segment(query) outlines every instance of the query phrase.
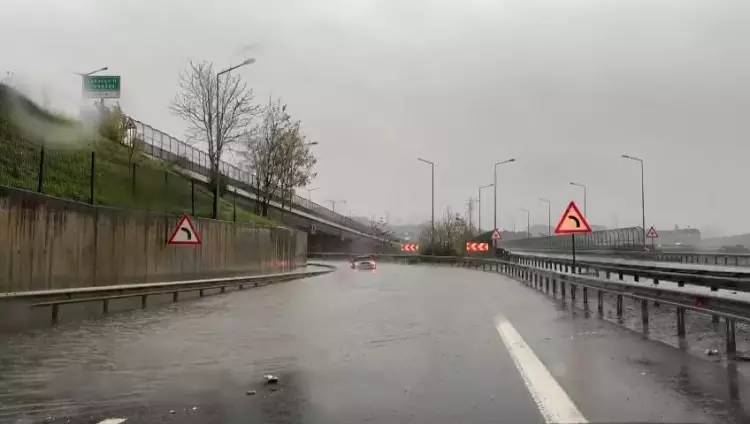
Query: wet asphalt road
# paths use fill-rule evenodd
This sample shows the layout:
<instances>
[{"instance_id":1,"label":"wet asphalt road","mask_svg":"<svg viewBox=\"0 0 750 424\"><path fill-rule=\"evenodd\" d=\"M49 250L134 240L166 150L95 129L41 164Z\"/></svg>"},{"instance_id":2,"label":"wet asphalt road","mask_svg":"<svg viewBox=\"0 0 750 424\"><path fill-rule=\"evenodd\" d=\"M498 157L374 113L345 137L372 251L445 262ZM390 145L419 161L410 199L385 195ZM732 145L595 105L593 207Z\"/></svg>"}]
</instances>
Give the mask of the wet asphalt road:
<instances>
[{"instance_id":1,"label":"wet asphalt road","mask_svg":"<svg viewBox=\"0 0 750 424\"><path fill-rule=\"evenodd\" d=\"M750 406L750 364L727 365L643 336L633 330L558 302L517 282L495 274L448 267L381 264L376 272L355 272L341 264L337 273L149 309L132 311L8 335L0 347L0 422L69 422L96 423L108 417L128 418L127 423L404 423L545 422L494 325L498 313L506 317L590 422L750 422L742 403ZM279 385L264 385L263 374L279 375Z\"/></svg>"}]
</instances>

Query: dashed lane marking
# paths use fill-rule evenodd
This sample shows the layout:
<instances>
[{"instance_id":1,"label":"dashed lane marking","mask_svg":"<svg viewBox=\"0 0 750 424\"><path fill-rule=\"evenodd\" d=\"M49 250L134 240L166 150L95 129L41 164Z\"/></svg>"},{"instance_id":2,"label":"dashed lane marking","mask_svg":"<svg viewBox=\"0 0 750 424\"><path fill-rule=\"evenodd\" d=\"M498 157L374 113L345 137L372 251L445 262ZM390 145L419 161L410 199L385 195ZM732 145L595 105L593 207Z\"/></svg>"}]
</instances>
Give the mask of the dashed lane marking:
<instances>
[{"instance_id":1,"label":"dashed lane marking","mask_svg":"<svg viewBox=\"0 0 750 424\"><path fill-rule=\"evenodd\" d=\"M529 391L546 423L588 423L586 419L567 394L508 320L503 315L496 315L495 320L496 328L501 338L523 379L526 386Z\"/></svg>"}]
</instances>

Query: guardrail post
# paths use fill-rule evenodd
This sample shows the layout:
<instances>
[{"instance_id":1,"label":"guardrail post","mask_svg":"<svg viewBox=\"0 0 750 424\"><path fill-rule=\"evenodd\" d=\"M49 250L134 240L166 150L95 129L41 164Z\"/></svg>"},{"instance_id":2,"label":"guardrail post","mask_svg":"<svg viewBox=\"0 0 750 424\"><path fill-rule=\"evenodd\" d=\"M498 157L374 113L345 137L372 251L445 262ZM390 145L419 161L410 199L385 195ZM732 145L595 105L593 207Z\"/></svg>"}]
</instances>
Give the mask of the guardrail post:
<instances>
[{"instance_id":1,"label":"guardrail post","mask_svg":"<svg viewBox=\"0 0 750 424\"><path fill-rule=\"evenodd\" d=\"M102 306L102 310L103 314L107 314L109 311L109 299L104 299L103 302Z\"/></svg>"},{"instance_id":2,"label":"guardrail post","mask_svg":"<svg viewBox=\"0 0 750 424\"><path fill-rule=\"evenodd\" d=\"M679 338L685 338L686 333L685 328L685 308L681 307L676 307L677 321L677 334Z\"/></svg>"},{"instance_id":3,"label":"guardrail post","mask_svg":"<svg viewBox=\"0 0 750 424\"><path fill-rule=\"evenodd\" d=\"M561 280L560 283L561 298L564 300L565 300L566 294L565 285L565 281Z\"/></svg>"},{"instance_id":4,"label":"guardrail post","mask_svg":"<svg viewBox=\"0 0 750 424\"><path fill-rule=\"evenodd\" d=\"M648 307L648 302L646 299L642 299L641 302L641 310L642 326L643 332L647 333L648 331L649 316Z\"/></svg>"},{"instance_id":5,"label":"guardrail post","mask_svg":"<svg viewBox=\"0 0 750 424\"><path fill-rule=\"evenodd\" d=\"M571 300L574 304L575 303L576 297L576 291L577 287L576 285L571 283L570 286L570 290Z\"/></svg>"},{"instance_id":6,"label":"guardrail post","mask_svg":"<svg viewBox=\"0 0 750 424\"><path fill-rule=\"evenodd\" d=\"M634 274L633 279L634 277L634 282L639 282L639 276L638 274Z\"/></svg>"},{"instance_id":7,"label":"guardrail post","mask_svg":"<svg viewBox=\"0 0 750 424\"><path fill-rule=\"evenodd\" d=\"M176 291L174 293L173 291L173 296L172 300L174 304L175 303L178 301L179 294L180 293Z\"/></svg>"},{"instance_id":8,"label":"guardrail post","mask_svg":"<svg viewBox=\"0 0 750 424\"><path fill-rule=\"evenodd\" d=\"M623 312L623 299L622 295L618 294L616 300L616 313L618 318L622 318Z\"/></svg>"},{"instance_id":9,"label":"guardrail post","mask_svg":"<svg viewBox=\"0 0 750 424\"><path fill-rule=\"evenodd\" d=\"M549 277L545 277L545 289L546 293L549 293Z\"/></svg>"},{"instance_id":10,"label":"guardrail post","mask_svg":"<svg viewBox=\"0 0 750 424\"><path fill-rule=\"evenodd\" d=\"M224 287L223 285L220 289L220 293L225 293L226 289L225 285Z\"/></svg>"},{"instance_id":11,"label":"guardrail post","mask_svg":"<svg viewBox=\"0 0 750 424\"><path fill-rule=\"evenodd\" d=\"M199 297L203 297L204 295L204 291L203 289L199 289Z\"/></svg>"},{"instance_id":12,"label":"guardrail post","mask_svg":"<svg viewBox=\"0 0 750 424\"><path fill-rule=\"evenodd\" d=\"M725 318L726 330L726 352L728 357L733 359L736 355L736 339L735 324L735 320L730 318Z\"/></svg>"},{"instance_id":13,"label":"guardrail post","mask_svg":"<svg viewBox=\"0 0 750 424\"><path fill-rule=\"evenodd\" d=\"M621 271L617 273L619 274L619 280L621 280L622 282L623 278L623 272Z\"/></svg>"},{"instance_id":14,"label":"guardrail post","mask_svg":"<svg viewBox=\"0 0 750 424\"><path fill-rule=\"evenodd\" d=\"M52 310L52 314L51 319L53 324L55 324L58 322L59 314L59 304L53 304L51 308Z\"/></svg>"},{"instance_id":15,"label":"guardrail post","mask_svg":"<svg viewBox=\"0 0 750 424\"><path fill-rule=\"evenodd\" d=\"M610 279L610 275L611 273L610 271L606 271L606 279Z\"/></svg>"},{"instance_id":16,"label":"guardrail post","mask_svg":"<svg viewBox=\"0 0 750 424\"><path fill-rule=\"evenodd\" d=\"M141 306L144 310L146 308L147 304L147 295L142 295L141 298Z\"/></svg>"},{"instance_id":17,"label":"guardrail post","mask_svg":"<svg viewBox=\"0 0 750 424\"><path fill-rule=\"evenodd\" d=\"M552 280L552 289L553 297L556 297L557 291L557 281L554 277Z\"/></svg>"},{"instance_id":18,"label":"guardrail post","mask_svg":"<svg viewBox=\"0 0 750 424\"><path fill-rule=\"evenodd\" d=\"M600 315L603 314L603 292L602 290L598 290L597 293L597 300L598 304L597 305L597 309Z\"/></svg>"},{"instance_id":19,"label":"guardrail post","mask_svg":"<svg viewBox=\"0 0 750 424\"><path fill-rule=\"evenodd\" d=\"M584 306L587 310L588 302L588 298L587 287L584 286L582 289L583 295L583 300Z\"/></svg>"},{"instance_id":20,"label":"guardrail post","mask_svg":"<svg viewBox=\"0 0 750 424\"><path fill-rule=\"evenodd\" d=\"M712 323L714 324L718 324L719 322L719 315L714 315L716 314L712 315Z\"/></svg>"}]
</instances>

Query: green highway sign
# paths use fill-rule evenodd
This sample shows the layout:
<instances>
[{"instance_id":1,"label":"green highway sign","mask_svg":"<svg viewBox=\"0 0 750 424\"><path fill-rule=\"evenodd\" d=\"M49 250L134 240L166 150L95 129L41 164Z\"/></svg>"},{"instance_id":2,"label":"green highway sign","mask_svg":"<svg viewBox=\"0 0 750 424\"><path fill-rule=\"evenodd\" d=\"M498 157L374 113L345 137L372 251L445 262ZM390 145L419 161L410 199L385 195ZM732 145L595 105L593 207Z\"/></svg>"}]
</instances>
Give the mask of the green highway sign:
<instances>
[{"instance_id":1,"label":"green highway sign","mask_svg":"<svg viewBox=\"0 0 750 424\"><path fill-rule=\"evenodd\" d=\"M121 81L120 76L92 76L83 76L83 89L85 97L92 98L120 98L120 93Z\"/></svg>"}]
</instances>

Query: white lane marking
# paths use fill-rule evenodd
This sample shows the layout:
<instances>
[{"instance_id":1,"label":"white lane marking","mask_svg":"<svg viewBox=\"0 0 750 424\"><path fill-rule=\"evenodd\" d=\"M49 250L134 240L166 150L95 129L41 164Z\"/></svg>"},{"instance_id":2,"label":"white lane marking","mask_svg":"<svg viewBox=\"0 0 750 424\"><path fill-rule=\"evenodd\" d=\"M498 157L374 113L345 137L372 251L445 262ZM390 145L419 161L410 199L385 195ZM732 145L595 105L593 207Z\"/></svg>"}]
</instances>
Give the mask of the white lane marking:
<instances>
[{"instance_id":1,"label":"white lane marking","mask_svg":"<svg viewBox=\"0 0 750 424\"><path fill-rule=\"evenodd\" d=\"M108 418L99 422L98 424L119 424L123 423L128 420L125 418Z\"/></svg>"},{"instance_id":2,"label":"white lane marking","mask_svg":"<svg viewBox=\"0 0 750 424\"><path fill-rule=\"evenodd\" d=\"M500 336L524 381L526 386L539 409L546 423L588 423L586 419L566 393L508 320L502 314L495 317L496 328Z\"/></svg>"}]
</instances>

